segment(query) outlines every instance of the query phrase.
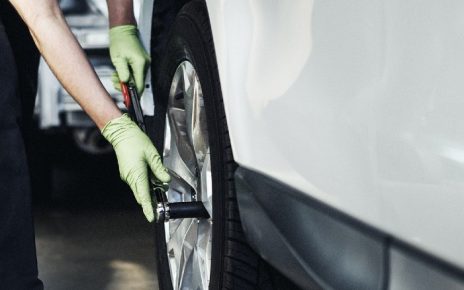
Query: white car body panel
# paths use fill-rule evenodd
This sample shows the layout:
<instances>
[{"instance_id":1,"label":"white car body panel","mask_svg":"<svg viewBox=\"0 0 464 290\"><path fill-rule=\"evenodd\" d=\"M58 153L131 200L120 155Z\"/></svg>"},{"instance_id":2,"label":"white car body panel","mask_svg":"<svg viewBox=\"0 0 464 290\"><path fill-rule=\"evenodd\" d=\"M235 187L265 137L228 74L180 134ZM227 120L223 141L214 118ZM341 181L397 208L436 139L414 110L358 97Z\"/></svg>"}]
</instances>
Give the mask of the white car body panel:
<instances>
[{"instance_id":1,"label":"white car body panel","mask_svg":"<svg viewBox=\"0 0 464 290\"><path fill-rule=\"evenodd\" d=\"M309 0L276 1L258 0L207 0L231 140L235 159L242 166L262 172L360 220L464 269L464 267L464 129L464 2L457 0L438 1L394 0L313 1Z\"/></svg>"},{"instance_id":2,"label":"white car body panel","mask_svg":"<svg viewBox=\"0 0 464 290\"><path fill-rule=\"evenodd\" d=\"M142 43L146 51L150 52L151 30L151 23L154 0L141 0L134 3L134 14L137 15L138 27L141 38ZM145 89L141 97L141 104L144 115L149 116L154 116L154 109L153 94L151 89ZM150 88L151 84L151 69L149 68L146 75L145 80L145 88Z\"/></svg>"}]
</instances>

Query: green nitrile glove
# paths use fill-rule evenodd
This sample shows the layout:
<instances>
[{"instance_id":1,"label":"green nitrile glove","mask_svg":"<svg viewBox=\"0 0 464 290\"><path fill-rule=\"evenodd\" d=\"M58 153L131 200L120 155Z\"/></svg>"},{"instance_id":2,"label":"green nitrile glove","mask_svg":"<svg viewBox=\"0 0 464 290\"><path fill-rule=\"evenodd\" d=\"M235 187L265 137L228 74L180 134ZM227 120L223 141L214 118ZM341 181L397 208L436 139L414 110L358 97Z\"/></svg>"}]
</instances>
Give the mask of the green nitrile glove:
<instances>
[{"instance_id":1,"label":"green nitrile glove","mask_svg":"<svg viewBox=\"0 0 464 290\"><path fill-rule=\"evenodd\" d=\"M122 116L114 119L107 123L102 130L103 135L113 146L117 157L121 179L125 181L130 187L133 192L137 202L142 206L144 214L149 222L154 221L154 212L150 193L148 168L150 168L156 178L160 181L166 183L170 181L170 177L166 169L162 164L159 154L149 138L130 118L126 113Z\"/></svg>"},{"instance_id":2,"label":"green nitrile glove","mask_svg":"<svg viewBox=\"0 0 464 290\"><path fill-rule=\"evenodd\" d=\"M112 62L116 69L117 73L113 74L112 80L114 87L118 90L120 90L120 81L127 83L130 79L131 71L133 76L138 93L141 95L144 89L145 76L150 62L150 58L148 54L145 50L138 36L138 28L134 25L121 25L110 28L110 54Z\"/></svg>"}]
</instances>

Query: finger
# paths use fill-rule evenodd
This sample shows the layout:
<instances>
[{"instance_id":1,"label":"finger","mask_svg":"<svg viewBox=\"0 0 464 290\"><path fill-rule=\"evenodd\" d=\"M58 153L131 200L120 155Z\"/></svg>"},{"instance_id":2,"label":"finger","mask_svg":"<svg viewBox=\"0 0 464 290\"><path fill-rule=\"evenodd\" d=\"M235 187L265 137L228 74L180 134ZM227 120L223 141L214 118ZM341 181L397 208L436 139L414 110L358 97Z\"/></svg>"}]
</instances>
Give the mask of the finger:
<instances>
[{"instance_id":1,"label":"finger","mask_svg":"<svg viewBox=\"0 0 464 290\"><path fill-rule=\"evenodd\" d=\"M132 181L132 183L128 181L125 182L130 186L130 187L133 194L136 200L139 205L142 205L142 201L140 197L142 193L146 190L141 182L137 181ZM148 189L149 191L149 188Z\"/></svg>"},{"instance_id":2,"label":"finger","mask_svg":"<svg viewBox=\"0 0 464 290\"><path fill-rule=\"evenodd\" d=\"M164 183L166 183L170 182L171 178L166 168L162 164L160 156L154 146L153 146L147 151L146 156L147 162L155 177L160 181Z\"/></svg>"},{"instance_id":3,"label":"finger","mask_svg":"<svg viewBox=\"0 0 464 290\"><path fill-rule=\"evenodd\" d=\"M121 82L128 82L130 78L130 73L128 63L123 59L118 59L118 60L113 62L114 65L116 69L118 77Z\"/></svg>"},{"instance_id":4,"label":"finger","mask_svg":"<svg viewBox=\"0 0 464 290\"><path fill-rule=\"evenodd\" d=\"M154 214L152 202L150 194L150 191L148 179L148 173L146 169L141 175L141 177L136 180L134 185L131 188L137 201L142 207L143 212L147 220L151 223L154 219Z\"/></svg>"},{"instance_id":5,"label":"finger","mask_svg":"<svg viewBox=\"0 0 464 290\"><path fill-rule=\"evenodd\" d=\"M140 96L143 92L145 87L145 77L148 66L147 62L143 58L142 60L138 60L134 62L131 66L134 75L134 79L138 93Z\"/></svg>"},{"instance_id":6,"label":"finger","mask_svg":"<svg viewBox=\"0 0 464 290\"><path fill-rule=\"evenodd\" d=\"M146 218L150 223L154 221L154 211L152 203L151 202L149 203L142 203L142 209L144 214Z\"/></svg>"},{"instance_id":7,"label":"finger","mask_svg":"<svg viewBox=\"0 0 464 290\"><path fill-rule=\"evenodd\" d=\"M111 77L111 80L115 89L119 91L121 91L121 86L119 78L117 72L114 72Z\"/></svg>"},{"instance_id":8,"label":"finger","mask_svg":"<svg viewBox=\"0 0 464 290\"><path fill-rule=\"evenodd\" d=\"M137 204L141 205L141 203L138 193L136 193L136 190L131 188L131 189L136 200Z\"/></svg>"},{"instance_id":9,"label":"finger","mask_svg":"<svg viewBox=\"0 0 464 290\"><path fill-rule=\"evenodd\" d=\"M149 65L151 62L152 61L150 56L145 50L145 57L147 61L147 65Z\"/></svg>"}]
</instances>

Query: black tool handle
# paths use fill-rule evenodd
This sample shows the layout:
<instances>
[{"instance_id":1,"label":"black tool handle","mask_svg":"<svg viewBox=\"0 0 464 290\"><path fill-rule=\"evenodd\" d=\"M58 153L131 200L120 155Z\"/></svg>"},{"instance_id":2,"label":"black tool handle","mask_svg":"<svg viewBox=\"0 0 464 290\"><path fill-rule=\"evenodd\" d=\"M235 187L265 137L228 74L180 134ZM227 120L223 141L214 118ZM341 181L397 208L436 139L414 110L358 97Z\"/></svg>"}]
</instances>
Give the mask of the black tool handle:
<instances>
[{"instance_id":1,"label":"black tool handle","mask_svg":"<svg viewBox=\"0 0 464 290\"><path fill-rule=\"evenodd\" d=\"M177 202L168 204L169 208L169 219L190 218L211 218L208 212L204 206L203 202L199 201L193 201L191 202Z\"/></svg>"},{"instance_id":2,"label":"black tool handle","mask_svg":"<svg viewBox=\"0 0 464 290\"><path fill-rule=\"evenodd\" d=\"M140 128L146 133L146 129L144 121L143 112L140 102L138 94L135 86L131 85L128 85L128 88L131 100L133 111L133 117L137 123Z\"/></svg>"},{"instance_id":3,"label":"black tool handle","mask_svg":"<svg viewBox=\"0 0 464 290\"><path fill-rule=\"evenodd\" d=\"M136 88L133 84L129 83L125 83L121 82L121 89L124 99L124 103L131 117L137 124L140 128L142 130L146 133L146 129L144 121L143 112L140 102L138 94Z\"/></svg>"}]
</instances>

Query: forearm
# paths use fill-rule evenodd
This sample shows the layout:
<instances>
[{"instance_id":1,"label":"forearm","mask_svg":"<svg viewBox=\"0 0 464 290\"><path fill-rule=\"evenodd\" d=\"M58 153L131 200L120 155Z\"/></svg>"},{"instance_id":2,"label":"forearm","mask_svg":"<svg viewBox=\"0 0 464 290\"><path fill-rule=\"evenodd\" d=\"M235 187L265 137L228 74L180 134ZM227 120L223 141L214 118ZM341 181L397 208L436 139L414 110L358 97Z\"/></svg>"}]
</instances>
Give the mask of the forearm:
<instances>
[{"instance_id":1,"label":"forearm","mask_svg":"<svg viewBox=\"0 0 464 290\"><path fill-rule=\"evenodd\" d=\"M28 26L42 55L63 86L76 100L93 120L99 128L103 128L107 122L121 115L121 113L104 88L99 80L81 48L67 25L55 0L11 0L12 3L21 15Z\"/></svg>"},{"instance_id":2,"label":"forearm","mask_svg":"<svg viewBox=\"0 0 464 290\"><path fill-rule=\"evenodd\" d=\"M133 0L107 0L108 9L109 13L109 20L110 28L115 26L131 24L136 24L136 22L133 11Z\"/></svg>"}]
</instances>

